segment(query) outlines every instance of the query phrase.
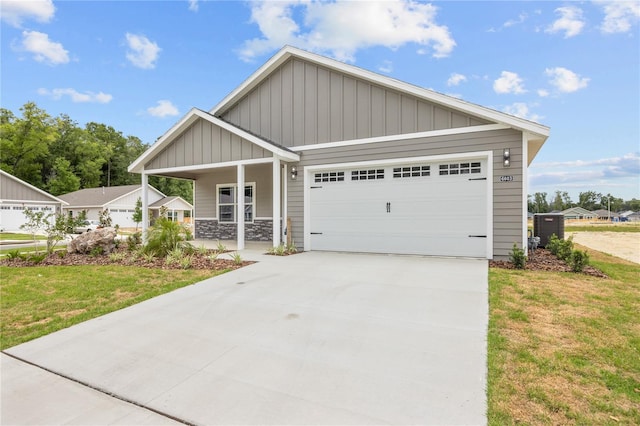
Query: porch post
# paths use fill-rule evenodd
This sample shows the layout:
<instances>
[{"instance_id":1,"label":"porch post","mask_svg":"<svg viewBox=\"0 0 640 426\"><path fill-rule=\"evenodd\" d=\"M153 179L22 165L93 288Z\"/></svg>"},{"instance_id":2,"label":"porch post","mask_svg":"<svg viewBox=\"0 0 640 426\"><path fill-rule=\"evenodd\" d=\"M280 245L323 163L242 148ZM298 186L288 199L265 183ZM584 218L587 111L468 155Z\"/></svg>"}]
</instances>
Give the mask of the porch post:
<instances>
[{"instance_id":1,"label":"porch post","mask_svg":"<svg viewBox=\"0 0 640 426\"><path fill-rule=\"evenodd\" d=\"M280 227L281 207L281 166L280 159L274 155L273 160L273 189L272 193L273 215L273 229L272 233L273 241L273 246L276 247L280 245L281 239L280 233L281 225Z\"/></svg>"},{"instance_id":2,"label":"porch post","mask_svg":"<svg viewBox=\"0 0 640 426\"><path fill-rule=\"evenodd\" d=\"M237 250L243 250L245 245L245 194L244 190L245 186L245 172L243 163L237 166L237 221Z\"/></svg>"},{"instance_id":3,"label":"porch post","mask_svg":"<svg viewBox=\"0 0 640 426\"><path fill-rule=\"evenodd\" d=\"M148 202L148 177L146 173L141 173L141 186L142 194L141 198L142 218L142 240L145 244L147 240L147 229L149 225Z\"/></svg>"},{"instance_id":4,"label":"porch post","mask_svg":"<svg viewBox=\"0 0 640 426\"><path fill-rule=\"evenodd\" d=\"M282 197L283 200L282 205L282 225L281 234L282 242L286 243L288 240L284 233L285 229L290 236L291 231L288 227L287 222L288 224L288 178L289 174L288 169L288 165L285 163L282 168L283 174L283 183L282 188L283 192Z\"/></svg>"}]
</instances>

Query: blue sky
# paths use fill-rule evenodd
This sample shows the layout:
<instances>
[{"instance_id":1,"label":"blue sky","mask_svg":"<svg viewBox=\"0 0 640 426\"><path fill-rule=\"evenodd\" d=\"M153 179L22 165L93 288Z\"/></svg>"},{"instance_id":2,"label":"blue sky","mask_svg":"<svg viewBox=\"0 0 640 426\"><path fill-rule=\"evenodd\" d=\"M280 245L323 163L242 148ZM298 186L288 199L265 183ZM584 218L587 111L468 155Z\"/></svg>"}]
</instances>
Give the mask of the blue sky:
<instances>
[{"instance_id":1,"label":"blue sky","mask_svg":"<svg viewBox=\"0 0 640 426\"><path fill-rule=\"evenodd\" d=\"M376 2L260 1L98 1L2 0L0 105L16 113L25 102L33 101L54 116L65 112L81 125L91 121L108 124L127 135L135 135L150 145L192 107L210 109L286 43L427 88L550 126L551 136L530 167L529 193L567 191L576 202L579 192L591 190L627 199L640 197L640 2L608 1L574 2L418 2L401 0Z\"/></svg>"}]
</instances>

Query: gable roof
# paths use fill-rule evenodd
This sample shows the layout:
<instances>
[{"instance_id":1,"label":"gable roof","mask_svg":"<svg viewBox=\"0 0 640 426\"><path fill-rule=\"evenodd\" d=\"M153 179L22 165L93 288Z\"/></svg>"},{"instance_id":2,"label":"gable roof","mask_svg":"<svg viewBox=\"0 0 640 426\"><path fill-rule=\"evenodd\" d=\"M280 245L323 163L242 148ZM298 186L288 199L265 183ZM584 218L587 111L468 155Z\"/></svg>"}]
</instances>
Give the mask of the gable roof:
<instances>
[{"instance_id":1,"label":"gable roof","mask_svg":"<svg viewBox=\"0 0 640 426\"><path fill-rule=\"evenodd\" d=\"M48 193L16 177L5 171L0 169L0 176L7 178L35 192L42 197L54 202L62 204L67 204L63 199L59 198ZM41 201L39 200L28 200L31 201ZM21 201L19 200L11 200L14 201Z\"/></svg>"},{"instance_id":2,"label":"gable roof","mask_svg":"<svg viewBox=\"0 0 640 426\"><path fill-rule=\"evenodd\" d=\"M166 146L170 143L173 137L182 133L199 119L203 119L259 146L282 158L293 161L299 161L301 156L287 148L276 144L252 134L220 119L209 113L197 108L192 108L188 113L161 137L129 166L128 171L135 173L141 173L144 169L144 164L150 160Z\"/></svg>"},{"instance_id":3,"label":"gable roof","mask_svg":"<svg viewBox=\"0 0 640 426\"><path fill-rule=\"evenodd\" d=\"M149 208L152 209L160 208L169 204L177 200L187 206L191 209L193 208L193 205L192 205L182 198L178 196L169 196L171 197L166 197L159 200L149 205Z\"/></svg>"},{"instance_id":4,"label":"gable roof","mask_svg":"<svg viewBox=\"0 0 640 426\"><path fill-rule=\"evenodd\" d=\"M562 211L561 213L565 216L575 214L582 216L595 217L597 217L597 214L578 206L576 206Z\"/></svg>"},{"instance_id":5,"label":"gable roof","mask_svg":"<svg viewBox=\"0 0 640 426\"><path fill-rule=\"evenodd\" d=\"M363 79L376 84L410 94L430 102L442 105L455 110L472 115L522 131L529 135L529 154L528 163L531 162L549 136L549 127L528 120L504 113L430 90L426 89L329 58L302 50L291 46L285 46L212 109L210 113L216 116L221 115L256 87L281 65L293 57L314 63L346 74L359 79Z\"/></svg>"},{"instance_id":6,"label":"gable roof","mask_svg":"<svg viewBox=\"0 0 640 426\"><path fill-rule=\"evenodd\" d=\"M71 207L103 207L123 197L131 194L141 189L141 185L129 185L109 187L89 188L84 189L59 196ZM150 189L155 191L164 197L165 195L150 185Z\"/></svg>"}]
</instances>

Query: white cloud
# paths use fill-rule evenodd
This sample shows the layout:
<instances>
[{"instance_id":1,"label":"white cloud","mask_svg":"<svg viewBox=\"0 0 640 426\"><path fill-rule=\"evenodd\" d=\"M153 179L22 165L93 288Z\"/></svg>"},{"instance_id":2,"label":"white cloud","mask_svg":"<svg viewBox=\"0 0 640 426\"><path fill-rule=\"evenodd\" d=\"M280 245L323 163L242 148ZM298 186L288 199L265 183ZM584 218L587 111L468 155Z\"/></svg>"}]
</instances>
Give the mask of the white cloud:
<instances>
[{"instance_id":1,"label":"white cloud","mask_svg":"<svg viewBox=\"0 0 640 426\"><path fill-rule=\"evenodd\" d=\"M168 100L159 100L156 106L147 108L147 111L151 116L163 118L169 116L178 116L179 112L176 106L172 104L172 102Z\"/></svg>"},{"instance_id":2,"label":"white cloud","mask_svg":"<svg viewBox=\"0 0 640 426\"><path fill-rule=\"evenodd\" d=\"M447 86L456 86L463 82L467 81L467 77L461 74L457 73L452 73L448 80L447 81Z\"/></svg>"},{"instance_id":3,"label":"white cloud","mask_svg":"<svg viewBox=\"0 0 640 426\"><path fill-rule=\"evenodd\" d=\"M393 64L391 61L387 60L385 60L378 68L378 70L385 73L389 73L393 72Z\"/></svg>"},{"instance_id":4,"label":"white cloud","mask_svg":"<svg viewBox=\"0 0 640 426\"><path fill-rule=\"evenodd\" d=\"M527 14L525 13L521 13L518 17L518 19L513 19L506 21L503 25L503 27L507 28L513 26L524 23L527 18Z\"/></svg>"},{"instance_id":5,"label":"white cloud","mask_svg":"<svg viewBox=\"0 0 640 426\"><path fill-rule=\"evenodd\" d=\"M71 88L58 88L50 90L43 88L38 89L38 94L44 96L48 96L55 100L59 100L64 96L69 96L72 102L79 103L101 103L105 104L110 102L113 98L113 95L102 93L104 92L94 93L89 91L81 93Z\"/></svg>"},{"instance_id":6,"label":"white cloud","mask_svg":"<svg viewBox=\"0 0 640 426\"><path fill-rule=\"evenodd\" d=\"M590 78L584 78L574 72L562 67L557 67L555 68L548 68L544 71L546 75L553 78L549 82L561 92L566 93L570 93L587 87Z\"/></svg>"},{"instance_id":7,"label":"white cloud","mask_svg":"<svg viewBox=\"0 0 640 426\"><path fill-rule=\"evenodd\" d=\"M636 1L596 1L596 3L602 5L604 10L605 16L601 25L600 28L603 33L622 33L630 31L633 24L640 21L640 3Z\"/></svg>"},{"instance_id":8,"label":"white cloud","mask_svg":"<svg viewBox=\"0 0 640 426\"><path fill-rule=\"evenodd\" d=\"M359 49L375 46L383 46L394 50L408 43L417 43L419 52L424 54L426 49L430 49L432 56L437 58L449 56L456 44L447 27L436 22L437 7L410 0L374 1L361 2L355 1L344 1L326 2L315 0L288 0L286 1L255 1L251 3L252 12L251 21L257 24L262 34L261 38L248 39L239 51L240 58L247 61L288 44L316 52L330 55L340 60L353 62L355 54Z\"/></svg>"},{"instance_id":9,"label":"white cloud","mask_svg":"<svg viewBox=\"0 0 640 426\"><path fill-rule=\"evenodd\" d=\"M549 26L544 32L550 33L565 32L564 38L569 38L580 34L585 25L583 16L583 12L580 8L573 6L566 6L555 9L555 12L561 16Z\"/></svg>"},{"instance_id":10,"label":"white cloud","mask_svg":"<svg viewBox=\"0 0 640 426\"><path fill-rule=\"evenodd\" d=\"M55 9L52 0L2 0L0 3L0 16L2 20L15 27L21 27L23 21L29 19L33 19L39 22L49 22L54 15Z\"/></svg>"},{"instance_id":11,"label":"white cloud","mask_svg":"<svg viewBox=\"0 0 640 426\"><path fill-rule=\"evenodd\" d=\"M199 8L198 0L188 0L189 6L189 10L193 12L197 12Z\"/></svg>"},{"instance_id":12,"label":"white cloud","mask_svg":"<svg viewBox=\"0 0 640 426\"><path fill-rule=\"evenodd\" d=\"M549 91L545 89L538 89L537 94L538 92L538 96L543 97L548 97L549 95Z\"/></svg>"},{"instance_id":13,"label":"white cloud","mask_svg":"<svg viewBox=\"0 0 640 426\"><path fill-rule=\"evenodd\" d=\"M501 77L495 80L493 87L495 92L501 94L507 94L511 93L516 94L521 94L526 92L523 86L523 80L519 77L517 73L506 71L502 71Z\"/></svg>"},{"instance_id":14,"label":"white cloud","mask_svg":"<svg viewBox=\"0 0 640 426\"><path fill-rule=\"evenodd\" d=\"M35 61L46 63L50 65L55 65L67 63L70 61L67 49L66 51L61 43L51 41L47 34L35 31L23 31L22 35L23 37L21 44L17 49L33 53Z\"/></svg>"},{"instance_id":15,"label":"white cloud","mask_svg":"<svg viewBox=\"0 0 640 426\"><path fill-rule=\"evenodd\" d=\"M126 36L128 46L130 50L126 54L127 59L135 66L144 69L151 69L155 67L155 62L157 61L161 48L156 43L149 40L146 36L127 33Z\"/></svg>"},{"instance_id":16,"label":"white cloud","mask_svg":"<svg viewBox=\"0 0 640 426\"><path fill-rule=\"evenodd\" d=\"M523 103L513 103L512 105L506 106L503 110L505 113L528 120L532 121L539 122L543 117L539 115L531 113L527 104Z\"/></svg>"},{"instance_id":17,"label":"white cloud","mask_svg":"<svg viewBox=\"0 0 640 426\"><path fill-rule=\"evenodd\" d=\"M556 188L579 188L591 190L601 187L617 187L628 186L636 195L638 190L637 182L640 177L640 152L626 154L622 156L593 160L582 160L540 163L533 163L530 169L529 184L537 186L548 186ZM622 182L629 182L629 185Z\"/></svg>"}]
</instances>

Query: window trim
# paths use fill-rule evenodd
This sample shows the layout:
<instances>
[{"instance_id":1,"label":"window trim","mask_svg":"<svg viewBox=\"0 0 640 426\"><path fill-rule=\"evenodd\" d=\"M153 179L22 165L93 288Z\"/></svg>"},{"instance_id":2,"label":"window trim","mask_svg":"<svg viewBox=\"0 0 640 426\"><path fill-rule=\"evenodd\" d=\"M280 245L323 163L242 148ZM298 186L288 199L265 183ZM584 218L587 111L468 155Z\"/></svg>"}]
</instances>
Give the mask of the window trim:
<instances>
[{"instance_id":1,"label":"window trim","mask_svg":"<svg viewBox=\"0 0 640 426\"><path fill-rule=\"evenodd\" d=\"M237 183L231 183L227 184L216 184L216 219L218 223L229 224L237 224L237 219L238 211L237 213L238 198L239 192L237 189ZM235 198L233 204L229 203L223 203L223 205L234 205L234 221L224 221L224 222L220 220L220 188L227 188L229 187L234 188ZM256 216L256 210L257 212L256 203L256 182L245 182L245 187L252 187L252 202L250 203L245 202L245 207L250 204L252 207L252 217L250 221L245 219L245 223L254 223Z\"/></svg>"}]
</instances>

